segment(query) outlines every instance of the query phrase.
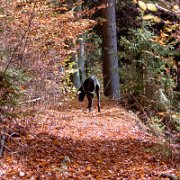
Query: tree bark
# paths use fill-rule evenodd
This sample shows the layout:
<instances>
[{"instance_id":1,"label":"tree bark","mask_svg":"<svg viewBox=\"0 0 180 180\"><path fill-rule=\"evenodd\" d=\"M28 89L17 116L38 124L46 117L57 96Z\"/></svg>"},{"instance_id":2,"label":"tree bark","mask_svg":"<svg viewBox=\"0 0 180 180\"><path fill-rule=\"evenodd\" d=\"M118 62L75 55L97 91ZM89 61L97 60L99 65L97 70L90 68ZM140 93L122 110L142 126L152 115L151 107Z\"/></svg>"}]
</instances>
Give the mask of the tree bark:
<instances>
[{"instance_id":1,"label":"tree bark","mask_svg":"<svg viewBox=\"0 0 180 180\"><path fill-rule=\"evenodd\" d=\"M84 52L85 54L84 49L84 41L82 37L82 34L81 36L78 40L79 47L77 53L78 51L78 61L79 71L80 79L81 83L84 82L85 78L85 68L84 65L85 67L84 58L84 54L85 56Z\"/></svg>"},{"instance_id":2,"label":"tree bark","mask_svg":"<svg viewBox=\"0 0 180 180\"><path fill-rule=\"evenodd\" d=\"M115 4L115 0L102 0L102 3L105 4L105 8L102 11L102 16L106 21L103 25L102 29L103 49L103 56L102 54L103 60L103 69L104 87L104 95L109 97L112 98L119 99L120 97L119 69L118 65L117 48L117 41L116 22Z\"/></svg>"},{"instance_id":3,"label":"tree bark","mask_svg":"<svg viewBox=\"0 0 180 180\"><path fill-rule=\"evenodd\" d=\"M72 73L71 78L72 81L74 86L77 88L79 88L81 85L79 72L78 61L78 57L77 52L73 52L71 55L70 63L71 62L73 63L73 67L71 68L77 72ZM71 9L74 8L74 4L73 0L68 0L66 1L70 9L71 7ZM75 48L77 47L75 47L76 45L73 41L72 43L72 48L76 49Z\"/></svg>"},{"instance_id":4,"label":"tree bark","mask_svg":"<svg viewBox=\"0 0 180 180\"><path fill-rule=\"evenodd\" d=\"M78 55L78 61L79 71L80 79L81 83L83 83L85 79L85 58L84 60L85 53L84 42L83 35L80 35L78 39L78 43L79 47L77 51ZM81 11L82 13L82 4L79 2L81 2L81 0L77 0L78 3L80 3L78 6L77 5L76 12L78 16L78 18L82 18Z\"/></svg>"},{"instance_id":5,"label":"tree bark","mask_svg":"<svg viewBox=\"0 0 180 180\"><path fill-rule=\"evenodd\" d=\"M72 77L71 75L73 84L76 88L79 88L81 85L79 73L78 62L78 58L77 53L72 53L70 61L74 64L73 66L73 70L77 71L76 72L72 73Z\"/></svg>"}]
</instances>

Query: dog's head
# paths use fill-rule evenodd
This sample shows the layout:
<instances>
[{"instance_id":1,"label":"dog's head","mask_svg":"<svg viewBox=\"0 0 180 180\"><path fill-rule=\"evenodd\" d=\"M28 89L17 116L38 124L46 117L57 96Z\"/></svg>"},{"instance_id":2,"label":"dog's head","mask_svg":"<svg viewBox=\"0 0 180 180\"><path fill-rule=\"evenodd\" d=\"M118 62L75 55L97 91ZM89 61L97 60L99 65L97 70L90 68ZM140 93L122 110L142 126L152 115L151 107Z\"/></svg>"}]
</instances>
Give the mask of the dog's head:
<instances>
[{"instance_id":1,"label":"dog's head","mask_svg":"<svg viewBox=\"0 0 180 180\"><path fill-rule=\"evenodd\" d=\"M84 92L80 92L78 96L78 100L82 102L84 100L85 94Z\"/></svg>"},{"instance_id":2,"label":"dog's head","mask_svg":"<svg viewBox=\"0 0 180 180\"><path fill-rule=\"evenodd\" d=\"M82 86L80 89L79 87L78 94L78 100L82 102L83 101L85 96L85 91L84 93Z\"/></svg>"}]
</instances>

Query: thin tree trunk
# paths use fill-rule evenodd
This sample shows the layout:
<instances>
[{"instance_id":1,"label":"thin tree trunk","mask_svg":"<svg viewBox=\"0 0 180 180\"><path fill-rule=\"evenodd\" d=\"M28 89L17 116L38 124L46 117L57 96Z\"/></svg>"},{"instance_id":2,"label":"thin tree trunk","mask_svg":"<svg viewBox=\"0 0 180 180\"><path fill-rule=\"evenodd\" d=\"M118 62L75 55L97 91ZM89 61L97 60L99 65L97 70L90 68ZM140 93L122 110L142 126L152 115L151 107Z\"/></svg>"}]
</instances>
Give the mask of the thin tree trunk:
<instances>
[{"instance_id":1,"label":"thin tree trunk","mask_svg":"<svg viewBox=\"0 0 180 180\"><path fill-rule=\"evenodd\" d=\"M84 42L83 35L79 35L81 36L78 39L78 43L79 47L77 51L78 55L78 61L79 71L80 79L81 83L83 83L85 79L85 70L84 65L85 67L84 62L85 61L84 58L85 53ZM82 13L82 6L81 2L80 4L81 0L78 0L76 1L80 3L76 9L76 12L79 18L82 18L81 11Z\"/></svg>"},{"instance_id":2,"label":"thin tree trunk","mask_svg":"<svg viewBox=\"0 0 180 180\"><path fill-rule=\"evenodd\" d=\"M85 54L84 49L84 41L81 35L81 38L78 39L79 48L78 49L78 61L79 71L80 79L81 83L84 82L85 78L85 69L84 65L85 67L84 58L84 52Z\"/></svg>"},{"instance_id":3,"label":"thin tree trunk","mask_svg":"<svg viewBox=\"0 0 180 180\"><path fill-rule=\"evenodd\" d=\"M102 16L106 21L103 25L102 37L103 39L103 68L104 86L104 94L109 97L118 99L120 96L119 69L118 65L117 48L117 40L116 23L115 4L115 0L102 0L102 2L107 7L102 10Z\"/></svg>"},{"instance_id":4,"label":"thin tree trunk","mask_svg":"<svg viewBox=\"0 0 180 180\"><path fill-rule=\"evenodd\" d=\"M177 55L175 56L175 60L177 68L176 83L176 91L180 92L180 42L178 42L175 47L176 52L177 50Z\"/></svg>"},{"instance_id":5,"label":"thin tree trunk","mask_svg":"<svg viewBox=\"0 0 180 180\"><path fill-rule=\"evenodd\" d=\"M79 72L78 68L79 70L78 65L78 58L77 53L72 53L72 55L70 61L74 64L73 67L73 68L76 72L72 74L71 78L72 76L72 80L73 84L76 88L79 88L81 85L79 73Z\"/></svg>"},{"instance_id":6,"label":"thin tree trunk","mask_svg":"<svg viewBox=\"0 0 180 180\"><path fill-rule=\"evenodd\" d=\"M73 68L72 66L73 70L77 71L74 73L72 73L71 78L72 81L74 86L77 88L79 88L81 85L79 72L78 61L78 57L77 52L73 52L71 55L70 63L71 61L73 64ZM73 9L74 7L74 1L72 0L68 0L66 1L69 7L69 8ZM72 48L75 48L76 44L75 45L72 41Z\"/></svg>"}]
</instances>

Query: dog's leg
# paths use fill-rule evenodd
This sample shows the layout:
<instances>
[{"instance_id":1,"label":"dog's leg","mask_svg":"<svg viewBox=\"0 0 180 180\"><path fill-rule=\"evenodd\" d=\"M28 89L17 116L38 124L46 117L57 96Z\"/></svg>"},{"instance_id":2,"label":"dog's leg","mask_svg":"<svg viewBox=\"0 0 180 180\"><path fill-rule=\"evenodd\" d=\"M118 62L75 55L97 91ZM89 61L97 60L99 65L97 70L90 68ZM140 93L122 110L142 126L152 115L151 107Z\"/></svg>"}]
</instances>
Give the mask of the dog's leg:
<instances>
[{"instance_id":1,"label":"dog's leg","mask_svg":"<svg viewBox=\"0 0 180 180\"><path fill-rule=\"evenodd\" d=\"M88 100L88 108L90 112L92 110L93 96L92 94L88 94L87 96Z\"/></svg>"},{"instance_id":2,"label":"dog's leg","mask_svg":"<svg viewBox=\"0 0 180 180\"><path fill-rule=\"evenodd\" d=\"M98 112L100 112L100 93L99 89L95 91L97 92L96 93L98 101Z\"/></svg>"}]
</instances>

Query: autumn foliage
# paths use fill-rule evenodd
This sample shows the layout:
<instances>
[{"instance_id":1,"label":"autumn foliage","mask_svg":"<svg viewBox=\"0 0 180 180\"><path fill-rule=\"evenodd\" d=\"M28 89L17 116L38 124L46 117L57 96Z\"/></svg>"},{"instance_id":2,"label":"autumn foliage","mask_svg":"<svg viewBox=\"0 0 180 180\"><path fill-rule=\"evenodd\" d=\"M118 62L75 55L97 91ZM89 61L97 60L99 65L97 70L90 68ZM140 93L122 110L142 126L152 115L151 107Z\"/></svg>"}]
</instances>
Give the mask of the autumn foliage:
<instances>
[{"instance_id":1,"label":"autumn foliage","mask_svg":"<svg viewBox=\"0 0 180 180\"><path fill-rule=\"evenodd\" d=\"M7 48L10 51L8 56L13 55L13 59L14 63L17 63L22 66L23 65L35 71L41 71L48 66L50 62L53 62L61 64L66 59L68 54L71 53L67 49L67 44L64 43L68 40L76 41L76 38L83 32L94 25L94 21L87 19L81 19L75 14L74 10L70 9L64 4L64 7L59 6L58 12L57 8L52 6L50 1L27 1L25 4L25 1L13 1L10 3L6 3L6 1L3 1L1 7L3 11L1 19L2 27L1 41L3 42L3 48L2 50ZM6 41L2 40L6 39Z\"/></svg>"},{"instance_id":2,"label":"autumn foliage","mask_svg":"<svg viewBox=\"0 0 180 180\"><path fill-rule=\"evenodd\" d=\"M156 111L157 119L163 120L169 123L166 130L169 141L165 141L165 136L160 136L152 131L155 126L157 130L156 118L151 118L145 111L148 107L142 106L141 101L132 94L126 94L129 98L133 97L133 103L129 103L132 107L136 105L136 114L121 107L120 103L127 105L126 100L114 101L101 96L102 111L98 113L95 107L90 113L86 108L87 102L80 103L76 100L77 91L73 86L69 75L73 73L73 65L70 61L71 55L77 51L78 47L77 39L95 26L97 22L89 18L99 9L106 7L102 5L96 8L83 8L82 11L77 10L83 1L78 1L71 6L64 0L55 1L51 0L1 0L0 5L0 179L6 180L13 179L114 179L159 179L163 178L176 179L180 178L179 133L170 133L176 128L171 128L171 124L165 118L167 113ZM153 38L147 38L146 46L151 48L150 40L153 47L158 43L158 48L169 40L165 30ZM86 46L90 55L97 53L99 58L101 54L101 39L96 33L95 38L99 42L93 46L90 41ZM157 12L156 5L134 0L143 13L148 11ZM141 47L139 43L135 48L140 48L140 54L149 57L158 55L156 50L149 51ZM146 120L151 120L154 126L146 127L137 116L142 113ZM159 20L156 15L147 16L143 14L142 20ZM102 64L98 61L92 69L99 73L98 77L102 77L101 70L97 68ZM129 87L135 90L134 81L130 81L126 78L128 88L125 88L126 92ZM173 30L173 24L166 23L166 27ZM142 37L142 30L135 32ZM177 36L172 30L172 38ZM158 101L148 101L154 104ZM179 118L178 112L175 117ZM100 22L105 21L100 18ZM179 28L178 24L175 29Z\"/></svg>"}]
</instances>

